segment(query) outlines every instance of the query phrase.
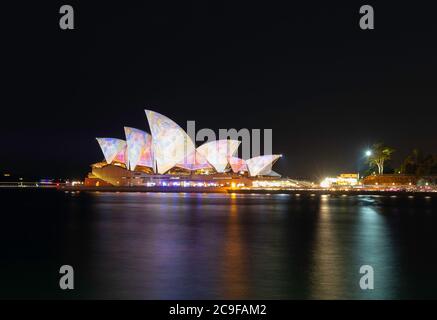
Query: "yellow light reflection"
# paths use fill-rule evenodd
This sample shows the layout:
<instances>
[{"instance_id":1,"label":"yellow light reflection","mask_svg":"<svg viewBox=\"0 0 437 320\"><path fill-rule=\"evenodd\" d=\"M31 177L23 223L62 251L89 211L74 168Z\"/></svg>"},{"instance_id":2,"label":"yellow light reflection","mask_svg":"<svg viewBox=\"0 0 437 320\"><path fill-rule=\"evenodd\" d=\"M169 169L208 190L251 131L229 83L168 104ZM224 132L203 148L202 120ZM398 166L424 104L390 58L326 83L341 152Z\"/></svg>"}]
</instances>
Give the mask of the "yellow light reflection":
<instances>
[{"instance_id":1,"label":"yellow light reflection","mask_svg":"<svg viewBox=\"0 0 437 320\"><path fill-rule=\"evenodd\" d=\"M247 282L248 284L246 265L246 258L243 240L241 234L241 226L239 222L238 215L237 196L234 192L231 196L231 201L227 228L226 239L224 249L223 272L223 296L224 296L230 299L241 299L247 297L248 291Z\"/></svg>"}]
</instances>

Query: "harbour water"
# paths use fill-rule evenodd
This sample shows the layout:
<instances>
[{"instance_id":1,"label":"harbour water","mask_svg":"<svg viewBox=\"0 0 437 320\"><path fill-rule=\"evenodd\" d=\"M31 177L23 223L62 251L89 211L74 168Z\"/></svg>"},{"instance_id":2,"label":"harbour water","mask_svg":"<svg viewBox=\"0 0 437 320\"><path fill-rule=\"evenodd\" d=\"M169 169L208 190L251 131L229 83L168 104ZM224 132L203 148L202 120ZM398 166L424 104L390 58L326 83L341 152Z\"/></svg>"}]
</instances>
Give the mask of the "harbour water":
<instances>
[{"instance_id":1,"label":"harbour water","mask_svg":"<svg viewBox=\"0 0 437 320\"><path fill-rule=\"evenodd\" d=\"M0 298L111 299L380 299L437 298L437 198L416 195L408 197L358 196L230 194L61 192L56 190L22 189L0 190L1 209L0 237L1 258L0 273ZM59 267L66 264L74 267L75 289L64 291L59 289ZM359 285L361 265L373 266L374 274L374 290L362 290Z\"/></svg>"}]
</instances>

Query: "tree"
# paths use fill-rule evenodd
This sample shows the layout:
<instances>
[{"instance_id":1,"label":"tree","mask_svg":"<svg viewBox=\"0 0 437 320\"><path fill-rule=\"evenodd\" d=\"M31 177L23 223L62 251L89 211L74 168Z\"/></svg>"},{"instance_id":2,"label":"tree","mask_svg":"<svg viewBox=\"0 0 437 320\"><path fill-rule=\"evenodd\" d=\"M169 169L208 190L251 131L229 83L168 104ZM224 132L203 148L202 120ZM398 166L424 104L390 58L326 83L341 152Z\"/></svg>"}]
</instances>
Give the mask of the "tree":
<instances>
[{"instance_id":1,"label":"tree","mask_svg":"<svg viewBox=\"0 0 437 320\"><path fill-rule=\"evenodd\" d=\"M395 150L392 148L387 146L382 143L377 143L372 146L370 154L368 157L368 162L371 167L376 166L379 174L383 174L384 172L384 163L389 160L391 159L391 157Z\"/></svg>"},{"instance_id":2,"label":"tree","mask_svg":"<svg viewBox=\"0 0 437 320\"><path fill-rule=\"evenodd\" d=\"M416 174L417 171L420 164L423 160L423 155L421 151L417 149L413 149L411 153L405 158L400 167L399 171L403 174Z\"/></svg>"},{"instance_id":3,"label":"tree","mask_svg":"<svg viewBox=\"0 0 437 320\"><path fill-rule=\"evenodd\" d=\"M411 174L419 176L432 175L436 173L437 163L437 155L428 154L426 155L419 150L415 148L404 160L401 166L399 171L404 174Z\"/></svg>"}]
</instances>

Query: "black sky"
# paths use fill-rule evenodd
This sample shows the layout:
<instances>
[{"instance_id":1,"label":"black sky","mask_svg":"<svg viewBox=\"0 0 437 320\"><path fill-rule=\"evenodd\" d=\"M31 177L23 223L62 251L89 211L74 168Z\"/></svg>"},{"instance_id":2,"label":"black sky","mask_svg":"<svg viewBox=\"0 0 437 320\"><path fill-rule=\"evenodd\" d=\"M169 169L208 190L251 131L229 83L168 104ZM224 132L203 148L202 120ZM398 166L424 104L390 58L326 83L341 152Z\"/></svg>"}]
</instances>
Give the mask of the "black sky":
<instances>
[{"instance_id":1,"label":"black sky","mask_svg":"<svg viewBox=\"0 0 437 320\"><path fill-rule=\"evenodd\" d=\"M21 2L14 5L2 5L2 73L0 170L40 176L84 177L92 163L103 159L95 137L100 136L123 137L123 125L148 130L143 109L149 107L172 118L184 127L187 120L196 120L198 128L273 128L274 152L286 155L278 162L277 171L289 176L314 178L359 169L364 149L374 142L383 141L397 149L397 160L415 146L432 153L437 151L436 117L437 93L437 20L430 4L392 2L318 1L273 3L269 1L237 5L232 2L182 1L110 2L106 1L58 2ZM371 3L375 10L375 31L362 31L359 27L359 6ZM58 25L61 4L72 4L75 10L75 31L62 31Z\"/></svg>"}]
</instances>

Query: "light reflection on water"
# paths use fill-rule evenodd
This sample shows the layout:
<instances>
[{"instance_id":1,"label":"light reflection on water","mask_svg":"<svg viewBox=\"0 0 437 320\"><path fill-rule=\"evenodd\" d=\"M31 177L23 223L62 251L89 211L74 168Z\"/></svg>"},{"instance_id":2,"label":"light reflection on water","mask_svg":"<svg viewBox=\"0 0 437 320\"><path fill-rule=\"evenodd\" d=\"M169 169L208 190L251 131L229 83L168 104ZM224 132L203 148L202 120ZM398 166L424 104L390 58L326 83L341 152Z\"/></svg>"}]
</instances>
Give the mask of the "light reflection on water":
<instances>
[{"instance_id":1,"label":"light reflection on water","mask_svg":"<svg viewBox=\"0 0 437 320\"><path fill-rule=\"evenodd\" d=\"M91 255L92 264L105 268L94 271L102 285L95 293L110 297L163 298L225 298L229 299L248 298L308 298L321 299L344 298L397 298L397 282L399 277L394 256L397 250L391 240L393 236L386 220L391 218L381 213L377 199L372 197L286 197L260 195L184 194L101 194L92 196L93 210L98 217L94 223L96 253ZM362 291L359 287L359 267L364 264L373 265L377 291Z\"/></svg>"},{"instance_id":2,"label":"light reflection on water","mask_svg":"<svg viewBox=\"0 0 437 320\"><path fill-rule=\"evenodd\" d=\"M326 198L322 198L320 209L320 216L317 228L317 237L315 242L314 259L314 279L312 286L314 292L313 297L319 299L340 299L345 298L344 288L349 288L346 297L351 298L369 298L373 299L396 298L392 280L397 277L396 270L393 266L392 254L395 250L390 240L390 235L383 217L377 212L377 208L367 204L374 203L374 199L369 198L361 199L366 205L357 205L356 212L352 212L350 207L329 202ZM378 290L372 291L364 291L359 288L359 280L361 276L358 271L362 265L371 265L375 271L375 282Z\"/></svg>"},{"instance_id":3,"label":"light reflection on water","mask_svg":"<svg viewBox=\"0 0 437 320\"><path fill-rule=\"evenodd\" d=\"M437 269L435 232L437 225L434 200L417 197L411 199L359 196L261 195L166 193L81 193L74 196L58 193L46 196L57 203L53 208L46 209L48 200L33 196L29 199L38 212L38 207L45 208L48 222L34 221L39 232L33 235L32 242L41 259L54 270L66 262L76 267L78 283L75 290L75 298L175 299L332 299L437 298L437 288L434 273ZM364 264L373 266L375 271L375 291L362 291L359 287L359 267ZM43 287L44 295L35 289L37 296L60 297L56 287ZM16 217L28 213L18 207ZM30 257L26 264L35 262ZM34 228L28 230L23 232L32 233Z\"/></svg>"}]
</instances>

